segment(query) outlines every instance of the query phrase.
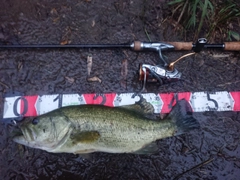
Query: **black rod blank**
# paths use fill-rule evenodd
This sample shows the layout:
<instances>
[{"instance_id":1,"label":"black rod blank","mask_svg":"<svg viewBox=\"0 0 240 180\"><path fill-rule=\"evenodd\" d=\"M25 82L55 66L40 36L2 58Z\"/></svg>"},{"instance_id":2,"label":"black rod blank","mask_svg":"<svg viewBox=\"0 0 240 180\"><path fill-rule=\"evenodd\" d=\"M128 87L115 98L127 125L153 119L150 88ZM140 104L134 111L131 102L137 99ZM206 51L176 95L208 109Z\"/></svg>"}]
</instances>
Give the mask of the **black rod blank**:
<instances>
[{"instance_id":1,"label":"black rod blank","mask_svg":"<svg viewBox=\"0 0 240 180\"><path fill-rule=\"evenodd\" d=\"M0 43L0 49L4 49L19 48L130 48L130 44L74 44L60 45L56 45L40 44L42 45L33 44L25 45L27 44L21 45L20 44L14 45L1 45Z\"/></svg>"}]
</instances>

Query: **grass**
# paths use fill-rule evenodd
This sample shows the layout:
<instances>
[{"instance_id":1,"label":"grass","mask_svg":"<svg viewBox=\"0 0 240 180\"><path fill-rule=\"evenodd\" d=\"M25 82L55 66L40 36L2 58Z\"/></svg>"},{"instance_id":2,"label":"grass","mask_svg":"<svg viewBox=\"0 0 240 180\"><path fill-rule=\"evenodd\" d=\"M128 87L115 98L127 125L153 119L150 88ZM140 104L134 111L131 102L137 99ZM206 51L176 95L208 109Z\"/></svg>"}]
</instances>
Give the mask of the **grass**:
<instances>
[{"instance_id":1,"label":"grass","mask_svg":"<svg viewBox=\"0 0 240 180\"><path fill-rule=\"evenodd\" d=\"M227 40L232 40L232 38L236 40L240 40L239 34L231 29L231 25L235 23L240 16L240 8L238 4L232 0L228 0L221 3L217 0L173 0L168 3L172 10L172 18L175 19L177 18L177 23L183 27L184 27L184 31L194 31L194 39L197 39L199 36L199 34L203 35L209 39L213 39L218 34L223 37Z\"/></svg>"},{"instance_id":2,"label":"grass","mask_svg":"<svg viewBox=\"0 0 240 180\"><path fill-rule=\"evenodd\" d=\"M236 4L230 1L228 1L224 3L223 6L217 9L216 10L212 18L212 22L213 22L209 27L209 32L207 33L207 37L214 37L216 30L218 30L225 34L227 34L227 40L232 40L232 37L237 40L239 40L240 39L236 37L240 35L238 33L231 30L229 29L231 28L230 25L236 18L240 17L240 7Z\"/></svg>"}]
</instances>

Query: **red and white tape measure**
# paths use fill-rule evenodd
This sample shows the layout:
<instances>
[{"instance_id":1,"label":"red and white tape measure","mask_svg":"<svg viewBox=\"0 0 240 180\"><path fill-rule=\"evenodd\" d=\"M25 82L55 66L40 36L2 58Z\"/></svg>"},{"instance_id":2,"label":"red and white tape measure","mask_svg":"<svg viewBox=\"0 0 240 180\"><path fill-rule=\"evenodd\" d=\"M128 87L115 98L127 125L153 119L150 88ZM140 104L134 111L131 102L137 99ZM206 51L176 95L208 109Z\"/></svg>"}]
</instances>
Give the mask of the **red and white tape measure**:
<instances>
[{"instance_id":1,"label":"red and white tape measure","mask_svg":"<svg viewBox=\"0 0 240 180\"><path fill-rule=\"evenodd\" d=\"M37 116L46 113L64 106L78 105L89 104L101 104L107 106L114 107L133 104L140 99L138 96L132 98L133 93L111 93L107 94L61 94L26 96L22 96L18 95L5 97L4 105L3 120L6 120L19 118L33 116ZM186 99L190 103L193 112L216 111L240 111L240 92L232 92L223 91L219 92L192 92L170 93L161 93L157 94L151 93L142 94L145 99L155 107L155 113L169 113L176 102L176 99Z\"/></svg>"}]
</instances>

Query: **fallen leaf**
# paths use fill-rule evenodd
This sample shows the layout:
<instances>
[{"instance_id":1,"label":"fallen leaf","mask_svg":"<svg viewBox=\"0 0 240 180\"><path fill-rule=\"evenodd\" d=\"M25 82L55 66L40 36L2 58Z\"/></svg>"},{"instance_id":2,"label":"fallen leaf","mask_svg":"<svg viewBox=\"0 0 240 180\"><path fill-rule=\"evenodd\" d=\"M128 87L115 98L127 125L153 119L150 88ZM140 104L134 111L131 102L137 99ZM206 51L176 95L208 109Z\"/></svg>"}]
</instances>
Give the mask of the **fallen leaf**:
<instances>
[{"instance_id":1,"label":"fallen leaf","mask_svg":"<svg viewBox=\"0 0 240 180\"><path fill-rule=\"evenodd\" d=\"M200 67L205 63L204 59L201 59L199 62L199 67Z\"/></svg>"},{"instance_id":2,"label":"fallen leaf","mask_svg":"<svg viewBox=\"0 0 240 180\"><path fill-rule=\"evenodd\" d=\"M122 62L121 74L123 77L123 79L126 79L128 72L128 63L127 59L124 59Z\"/></svg>"},{"instance_id":3,"label":"fallen leaf","mask_svg":"<svg viewBox=\"0 0 240 180\"><path fill-rule=\"evenodd\" d=\"M56 9L54 8L49 12L53 15L58 15L58 13Z\"/></svg>"},{"instance_id":4,"label":"fallen leaf","mask_svg":"<svg viewBox=\"0 0 240 180\"><path fill-rule=\"evenodd\" d=\"M93 20L92 23L92 27L96 26L95 25L95 20Z\"/></svg>"},{"instance_id":5,"label":"fallen leaf","mask_svg":"<svg viewBox=\"0 0 240 180\"><path fill-rule=\"evenodd\" d=\"M89 82L93 82L97 81L101 83L101 79L95 76L87 79Z\"/></svg>"},{"instance_id":6,"label":"fallen leaf","mask_svg":"<svg viewBox=\"0 0 240 180\"><path fill-rule=\"evenodd\" d=\"M127 81L125 80L121 80L120 82L121 88L122 86L125 90L127 87Z\"/></svg>"},{"instance_id":7,"label":"fallen leaf","mask_svg":"<svg viewBox=\"0 0 240 180\"><path fill-rule=\"evenodd\" d=\"M236 58L230 58L230 61L231 63L236 65L238 61L238 58L234 57Z\"/></svg>"},{"instance_id":8,"label":"fallen leaf","mask_svg":"<svg viewBox=\"0 0 240 180\"><path fill-rule=\"evenodd\" d=\"M64 41L60 41L62 42L59 44L64 45L68 44L68 40L62 40Z\"/></svg>"},{"instance_id":9,"label":"fallen leaf","mask_svg":"<svg viewBox=\"0 0 240 180\"><path fill-rule=\"evenodd\" d=\"M53 19L53 23L55 23L59 22L60 18L61 17L58 17Z\"/></svg>"},{"instance_id":10,"label":"fallen leaf","mask_svg":"<svg viewBox=\"0 0 240 180\"><path fill-rule=\"evenodd\" d=\"M72 84L73 83L75 82L75 79L70 77L65 76L65 78L68 82Z\"/></svg>"},{"instance_id":11,"label":"fallen leaf","mask_svg":"<svg viewBox=\"0 0 240 180\"><path fill-rule=\"evenodd\" d=\"M21 62L18 62L18 66L17 69L20 70L21 70L23 66L23 62L19 61Z\"/></svg>"}]
</instances>

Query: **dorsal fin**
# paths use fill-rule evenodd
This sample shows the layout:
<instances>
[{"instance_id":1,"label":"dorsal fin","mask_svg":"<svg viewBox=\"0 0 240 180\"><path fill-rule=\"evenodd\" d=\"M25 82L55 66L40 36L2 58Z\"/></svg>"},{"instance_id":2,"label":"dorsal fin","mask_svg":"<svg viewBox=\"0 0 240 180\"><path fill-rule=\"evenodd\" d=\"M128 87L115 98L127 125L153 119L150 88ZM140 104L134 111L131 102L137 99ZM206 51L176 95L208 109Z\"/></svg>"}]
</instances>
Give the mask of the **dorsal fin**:
<instances>
[{"instance_id":1,"label":"dorsal fin","mask_svg":"<svg viewBox=\"0 0 240 180\"><path fill-rule=\"evenodd\" d=\"M152 104L146 101L146 99L141 96L143 95L138 95L140 96L140 100L137 102L135 102L135 104L118 107L121 108L126 109L132 111L133 111L143 116L148 119L152 120L156 120L158 119L156 115L154 113L154 108Z\"/></svg>"}]
</instances>

